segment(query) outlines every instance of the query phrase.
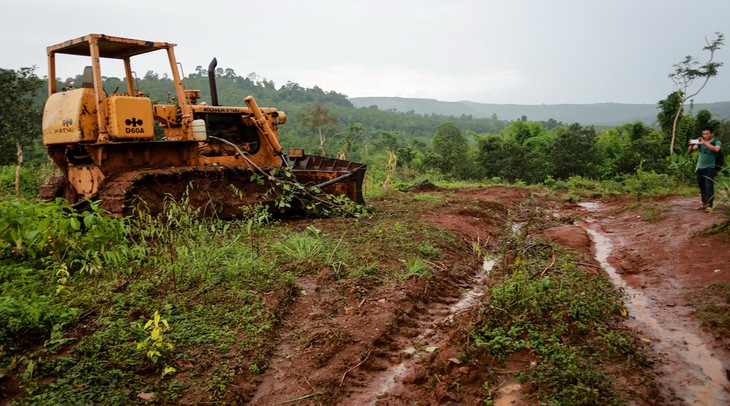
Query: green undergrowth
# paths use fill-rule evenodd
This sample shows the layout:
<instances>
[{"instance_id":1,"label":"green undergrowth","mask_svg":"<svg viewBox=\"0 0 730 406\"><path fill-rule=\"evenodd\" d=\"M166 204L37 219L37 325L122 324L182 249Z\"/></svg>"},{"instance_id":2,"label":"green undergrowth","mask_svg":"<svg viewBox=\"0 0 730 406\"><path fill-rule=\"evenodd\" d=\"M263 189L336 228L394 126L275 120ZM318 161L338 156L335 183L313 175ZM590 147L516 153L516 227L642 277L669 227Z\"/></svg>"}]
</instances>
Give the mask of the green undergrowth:
<instances>
[{"instance_id":1,"label":"green undergrowth","mask_svg":"<svg viewBox=\"0 0 730 406\"><path fill-rule=\"evenodd\" d=\"M16 404L50 405L103 403L124 405L138 403L151 396L155 402L236 402L240 378L266 372L280 321L297 292L296 278L325 276L327 283L343 283L363 295L376 286L401 283L412 278L431 278L444 253L461 244L437 227L416 222L417 211L409 206L411 195L397 193L377 202L373 211L362 217L276 220L262 207L250 208L242 218L226 221L213 218L202 219L183 202L168 201L162 215L119 219L107 217L95 206L83 213L75 213L65 203L37 203L20 200L0 200L0 373L16 383L21 392L12 392L7 380L0 380L0 397L12 396ZM423 207L453 204L446 198L425 202Z\"/></svg>"},{"instance_id":2,"label":"green undergrowth","mask_svg":"<svg viewBox=\"0 0 730 406\"><path fill-rule=\"evenodd\" d=\"M636 337L620 325L627 312L622 303L622 294L602 275L581 268L572 253L553 243L525 237L520 233L512 232L501 247L501 258L493 274L496 280L477 320L469 330L469 351L474 357L484 353L498 368L514 356L528 356L532 361L519 368L517 378L528 387L529 396L542 404L569 405L593 405L624 404L621 394L614 389L613 383L623 371L646 364L644 357L640 354ZM488 403L490 403L500 384L496 379L484 383ZM619 365L619 371L604 367L604 365Z\"/></svg>"},{"instance_id":3,"label":"green undergrowth","mask_svg":"<svg viewBox=\"0 0 730 406\"><path fill-rule=\"evenodd\" d=\"M730 333L730 283L715 283L704 288L703 294L699 295L693 295L690 299L693 305L698 309L700 318L702 321L720 336L728 336Z\"/></svg>"},{"instance_id":4,"label":"green undergrowth","mask_svg":"<svg viewBox=\"0 0 730 406\"><path fill-rule=\"evenodd\" d=\"M695 187L678 181L667 174L660 174L650 171L644 171L640 169L635 173L625 175L617 179L609 180L596 180L574 175L566 180L556 180L549 176L540 186L562 193L563 200L570 201L582 201L599 198L606 196L625 195L641 200L657 196L669 194L677 194L685 196L690 196L696 192Z\"/></svg>"},{"instance_id":5,"label":"green undergrowth","mask_svg":"<svg viewBox=\"0 0 730 406\"><path fill-rule=\"evenodd\" d=\"M17 174L17 166L0 166L0 197L5 196L15 196L17 191L18 197L31 199L37 196L39 188L44 183L46 178L52 173L52 169L47 164L38 166L23 166ZM16 191L16 173L18 176L19 183Z\"/></svg>"},{"instance_id":6,"label":"green undergrowth","mask_svg":"<svg viewBox=\"0 0 730 406\"><path fill-rule=\"evenodd\" d=\"M178 382L175 377L178 370L203 371L215 367L217 358L235 351L245 362L243 368L266 363L261 353L293 290L293 273L276 267L276 259L267 257L259 243L282 231L277 227L263 227L269 218L226 222L215 219L198 220L197 213L170 201L166 213L158 218L115 219L104 216L97 208L78 214L62 203L32 203L20 201L2 201L0 207L3 226L0 243L0 366L4 374L19 379L25 395L19 404L90 404L103 398L107 404L130 404L141 393L156 393L156 400L174 401L189 383ZM145 329L145 323L158 311L170 326L159 349L159 356L149 357L140 345L160 337ZM279 298L280 304L268 307L264 304L267 293ZM215 386L207 376L199 375L205 391Z\"/></svg>"},{"instance_id":7,"label":"green undergrowth","mask_svg":"<svg viewBox=\"0 0 730 406\"><path fill-rule=\"evenodd\" d=\"M721 229L725 234L730 236L730 179L727 177L716 179L715 190L715 206L713 210L723 213L728 220Z\"/></svg>"}]
</instances>

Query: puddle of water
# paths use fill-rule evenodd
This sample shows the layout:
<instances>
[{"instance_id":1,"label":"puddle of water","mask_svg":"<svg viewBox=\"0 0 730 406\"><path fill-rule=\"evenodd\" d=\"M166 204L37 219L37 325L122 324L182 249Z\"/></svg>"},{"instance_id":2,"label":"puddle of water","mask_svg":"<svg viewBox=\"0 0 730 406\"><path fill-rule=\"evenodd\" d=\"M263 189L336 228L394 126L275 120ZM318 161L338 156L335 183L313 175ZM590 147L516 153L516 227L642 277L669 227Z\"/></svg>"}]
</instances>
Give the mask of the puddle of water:
<instances>
[{"instance_id":1,"label":"puddle of water","mask_svg":"<svg viewBox=\"0 0 730 406\"><path fill-rule=\"evenodd\" d=\"M599 203L597 202L580 202L582 203L578 203L578 205L588 210L589 211L598 211L599 205Z\"/></svg>"},{"instance_id":2,"label":"puddle of water","mask_svg":"<svg viewBox=\"0 0 730 406\"><path fill-rule=\"evenodd\" d=\"M658 338L659 342L652 343L657 352L679 355L682 359L677 361L684 361L685 368L672 372L683 374L687 385L682 388L674 388L679 396L683 397L690 404L712 405L726 405L730 397L725 393L724 386L727 382L722 363L712 356L711 352L698 336L690 332L669 326L665 327L651 313L649 299L641 292L629 286L608 262L608 258L612 251L612 244L608 237L592 229L587 229L596 247L596 258L609 275L614 284L624 290L629 300L626 303L627 310L650 333Z\"/></svg>"},{"instance_id":3,"label":"puddle of water","mask_svg":"<svg viewBox=\"0 0 730 406\"><path fill-rule=\"evenodd\" d=\"M503 387L498 390L494 402L494 406L507 406L515 404L522 399L522 385L518 383L513 383L515 384L510 384Z\"/></svg>"},{"instance_id":4,"label":"puddle of water","mask_svg":"<svg viewBox=\"0 0 730 406\"><path fill-rule=\"evenodd\" d=\"M448 321L456 316L472 307L478 299L484 295L484 285L491 271L496 264L496 259L485 258L481 271L474 278L472 284L474 287L470 290L462 295L459 301L448 308L448 315L435 324L439 324ZM408 367L414 359L420 358L421 356L415 346L410 346L402 350L402 353L412 357L391 368L384 372L378 380L376 394L373 401L369 404L374 405L377 398L385 394L392 392L408 371ZM413 340L415 343L422 344L428 341L433 332L433 328L425 328L418 337Z\"/></svg>"},{"instance_id":5,"label":"puddle of water","mask_svg":"<svg viewBox=\"0 0 730 406\"><path fill-rule=\"evenodd\" d=\"M373 400L370 403L370 405L375 405L378 398L382 395L392 392L395 388L397 382L401 380L405 375L407 371L406 363L403 362L390 369L381 377L382 383L379 384Z\"/></svg>"},{"instance_id":6,"label":"puddle of water","mask_svg":"<svg viewBox=\"0 0 730 406\"><path fill-rule=\"evenodd\" d=\"M476 275L473 288L469 291L462 295L461 299L456 303L449 307L449 311L450 315L446 318L452 318L473 306L476 300L484 295L484 284L490 273L497 261L493 259L485 259L482 268L482 272Z\"/></svg>"},{"instance_id":7,"label":"puddle of water","mask_svg":"<svg viewBox=\"0 0 730 406\"><path fill-rule=\"evenodd\" d=\"M485 258L485 259L482 265L482 271L486 274L487 278L490 275L491 271L495 265L497 260L493 259Z\"/></svg>"}]
</instances>

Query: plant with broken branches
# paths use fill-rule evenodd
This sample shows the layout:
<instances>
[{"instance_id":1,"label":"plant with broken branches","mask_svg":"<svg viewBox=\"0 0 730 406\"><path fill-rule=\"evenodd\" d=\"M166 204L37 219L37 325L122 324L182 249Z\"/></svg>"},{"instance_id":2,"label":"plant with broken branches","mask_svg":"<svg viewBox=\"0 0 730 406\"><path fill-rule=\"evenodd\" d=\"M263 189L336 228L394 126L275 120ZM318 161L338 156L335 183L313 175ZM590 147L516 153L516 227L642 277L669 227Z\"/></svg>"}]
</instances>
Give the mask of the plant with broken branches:
<instances>
[{"instance_id":1,"label":"plant with broken branches","mask_svg":"<svg viewBox=\"0 0 730 406\"><path fill-rule=\"evenodd\" d=\"M705 38L707 45L702 49L710 53L708 61L704 64L700 65L700 61L690 55L686 56L682 61L674 65L675 71L668 76L674 82L674 93L678 96L679 102L679 106L675 114L673 122L670 150L670 155L673 155L678 122L683 110L684 103L697 95L704 89L710 78L717 76L718 70L724 63L714 61L715 54L724 44L724 34L720 32L716 32L717 37L711 41ZM700 87L691 93L690 89L697 79L702 80Z\"/></svg>"},{"instance_id":2,"label":"plant with broken branches","mask_svg":"<svg viewBox=\"0 0 730 406\"><path fill-rule=\"evenodd\" d=\"M368 213L367 208L354 202L346 196L336 196L323 192L319 187L306 185L297 182L290 168L275 168L269 171L261 171L251 176L251 181L262 184L267 180L274 185L267 193L275 195L274 206L282 211L290 207L296 202L302 206L308 215L325 217L329 216L358 217Z\"/></svg>"}]
</instances>

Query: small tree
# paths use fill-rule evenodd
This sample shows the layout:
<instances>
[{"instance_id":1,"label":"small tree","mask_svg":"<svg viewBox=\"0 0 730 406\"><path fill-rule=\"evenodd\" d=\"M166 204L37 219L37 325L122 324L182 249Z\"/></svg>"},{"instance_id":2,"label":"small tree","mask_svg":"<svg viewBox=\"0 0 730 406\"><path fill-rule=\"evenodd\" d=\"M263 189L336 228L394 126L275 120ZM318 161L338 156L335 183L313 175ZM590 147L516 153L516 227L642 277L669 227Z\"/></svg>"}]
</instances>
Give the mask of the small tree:
<instances>
[{"instance_id":1,"label":"small tree","mask_svg":"<svg viewBox=\"0 0 730 406\"><path fill-rule=\"evenodd\" d=\"M326 140L327 133L332 132L336 129L340 121L324 107L318 103L309 106L307 109L306 114L298 114L298 118L306 126L315 129L318 133L320 144L318 153L324 155L325 153L324 145Z\"/></svg>"},{"instance_id":2,"label":"small tree","mask_svg":"<svg viewBox=\"0 0 730 406\"><path fill-rule=\"evenodd\" d=\"M43 85L43 81L34 74L36 67L27 67L16 70L0 69L0 165L14 164L18 149L30 145L41 133L40 125L42 108L34 103L34 97Z\"/></svg>"},{"instance_id":3,"label":"small tree","mask_svg":"<svg viewBox=\"0 0 730 406\"><path fill-rule=\"evenodd\" d=\"M342 159L348 159L348 157L354 159L359 156L358 152L365 139L365 127L363 123L351 123L349 126L343 142L338 153L338 157L342 155Z\"/></svg>"},{"instance_id":4,"label":"small tree","mask_svg":"<svg viewBox=\"0 0 730 406\"><path fill-rule=\"evenodd\" d=\"M673 122L670 149L670 156L674 151L674 147L678 122L683 110L684 103L701 92L709 80L718 74L718 69L724 64L721 62L715 62L714 59L715 52L721 48L724 43L724 33L716 32L717 37L712 41L706 40L707 45L702 49L710 52L709 59L705 64L701 65L699 61L693 57L688 55L684 60L679 63L674 65L675 71L668 76L674 82L674 93L678 96L679 102L679 107L676 111ZM697 79L703 80L699 88L695 91L690 93L690 89Z\"/></svg>"},{"instance_id":5,"label":"small tree","mask_svg":"<svg viewBox=\"0 0 730 406\"><path fill-rule=\"evenodd\" d=\"M468 159L469 143L467 139L463 136L460 129L455 126L450 122L440 124L432 140L432 148L429 161L431 166L439 169L441 173L455 175L461 178L466 172L465 167L470 164Z\"/></svg>"},{"instance_id":6,"label":"small tree","mask_svg":"<svg viewBox=\"0 0 730 406\"><path fill-rule=\"evenodd\" d=\"M583 127L577 123L569 125L565 131L558 131L555 139L549 149L549 156L552 161L553 174L555 178L564 179L577 175L590 177L594 175L595 160L597 155L595 152L596 145L595 141L596 135L594 127Z\"/></svg>"}]
</instances>

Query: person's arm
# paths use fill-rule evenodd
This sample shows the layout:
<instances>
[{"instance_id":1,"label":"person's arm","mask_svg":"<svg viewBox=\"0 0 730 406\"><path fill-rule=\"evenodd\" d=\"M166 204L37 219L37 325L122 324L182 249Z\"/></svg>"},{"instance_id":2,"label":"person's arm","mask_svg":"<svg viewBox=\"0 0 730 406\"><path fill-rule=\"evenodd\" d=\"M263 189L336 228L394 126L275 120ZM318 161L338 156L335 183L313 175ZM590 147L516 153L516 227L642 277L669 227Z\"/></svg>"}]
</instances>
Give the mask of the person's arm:
<instances>
[{"instance_id":1,"label":"person's arm","mask_svg":"<svg viewBox=\"0 0 730 406\"><path fill-rule=\"evenodd\" d=\"M701 144L706 146L709 149L715 153L717 153L720 149L720 145L714 145L710 143L712 142L707 142L704 138L700 138L700 142Z\"/></svg>"},{"instance_id":2,"label":"person's arm","mask_svg":"<svg viewBox=\"0 0 730 406\"><path fill-rule=\"evenodd\" d=\"M694 152L695 151L699 149L699 146L696 144L692 144L691 141L693 140L691 140L687 143L689 143L688 149L688 153Z\"/></svg>"}]
</instances>

